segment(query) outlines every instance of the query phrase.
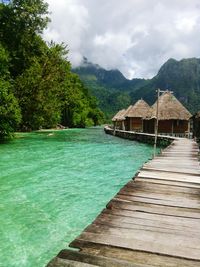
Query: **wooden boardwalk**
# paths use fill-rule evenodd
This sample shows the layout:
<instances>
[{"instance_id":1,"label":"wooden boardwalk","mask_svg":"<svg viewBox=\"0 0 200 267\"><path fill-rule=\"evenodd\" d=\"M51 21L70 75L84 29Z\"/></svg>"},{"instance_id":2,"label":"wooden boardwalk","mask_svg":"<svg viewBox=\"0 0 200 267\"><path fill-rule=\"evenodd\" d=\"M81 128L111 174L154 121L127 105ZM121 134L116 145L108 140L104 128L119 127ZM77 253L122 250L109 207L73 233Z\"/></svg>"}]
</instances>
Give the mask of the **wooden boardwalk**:
<instances>
[{"instance_id":1,"label":"wooden boardwalk","mask_svg":"<svg viewBox=\"0 0 200 267\"><path fill-rule=\"evenodd\" d=\"M125 185L95 220L95 221L84 230L82 234L73 241L70 246L78 249L77 251L63 250L48 264L48 267L85 266L97 266L116 267L120 266L135 267L153 266L184 267L200 267L200 168L198 158L198 147L195 142L187 139L177 139L157 157L143 165L136 177Z\"/></svg>"}]
</instances>

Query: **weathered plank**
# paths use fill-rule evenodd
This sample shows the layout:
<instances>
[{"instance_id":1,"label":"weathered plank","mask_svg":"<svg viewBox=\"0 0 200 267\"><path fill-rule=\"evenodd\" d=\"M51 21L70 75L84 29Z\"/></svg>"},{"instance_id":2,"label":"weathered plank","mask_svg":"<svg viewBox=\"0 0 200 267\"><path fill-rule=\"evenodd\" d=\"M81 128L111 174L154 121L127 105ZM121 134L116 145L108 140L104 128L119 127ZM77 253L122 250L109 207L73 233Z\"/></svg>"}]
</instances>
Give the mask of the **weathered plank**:
<instances>
[{"instance_id":1,"label":"weathered plank","mask_svg":"<svg viewBox=\"0 0 200 267\"><path fill-rule=\"evenodd\" d=\"M111 209L112 210L116 209L121 211L125 210L132 211L133 215L136 212L143 213L158 214L163 215L180 217L185 218L196 218L200 219L200 210L198 209L185 208L181 207L177 207L165 206L165 207L155 204L145 203L139 202L135 202L124 200L117 198L112 199L107 205L107 209Z\"/></svg>"},{"instance_id":2,"label":"weathered plank","mask_svg":"<svg viewBox=\"0 0 200 267\"><path fill-rule=\"evenodd\" d=\"M156 188L156 192L151 189L147 189L145 190L141 189L133 190L135 189L128 187L124 187L126 188L121 189L119 193L121 195L133 196L144 197L159 199L163 199L164 198L169 201L169 204L172 200L175 201L183 201L181 202L195 201L199 206L200 204L199 193L187 193L179 191L176 193L171 190L171 191L164 190L160 190Z\"/></svg>"},{"instance_id":3,"label":"weathered plank","mask_svg":"<svg viewBox=\"0 0 200 267\"><path fill-rule=\"evenodd\" d=\"M175 181L178 182L185 182L189 183L188 186L190 186L190 183L197 184L200 186L200 174L199 176L190 174L187 174L179 172L180 173L172 172L168 172L156 169L144 169L142 168L137 177L139 178L141 177L148 178L152 178L156 179L157 178L161 180Z\"/></svg>"},{"instance_id":4,"label":"weathered plank","mask_svg":"<svg viewBox=\"0 0 200 267\"><path fill-rule=\"evenodd\" d=\"M145 183L139 180L136 180L135 183L130 183L123 187L120 191L120 193L125 194L130 194L139 195L145 193L152 194L156 194L156 195L160 194L165 195L165 194L170 195L173 197L174 196L186 198L199 200L200 189L198 188L194 189L196 188L179 187L171 185L165 186L167 185L157 184L155 187L155 184L152 184L148 182ZM156 188L156 192L155 190Z\"/></svg>"},{"instance_id":5,"label":"weathered plank","mask_svg":"<svg viewBox=\"0 0 200 267\"><path fill-rule=\"evenodd\" d=\"M165 172L171 173L171 172L175 173L192 174L196 176L200 176L200 171L197 172L195 169L183 168L170 167L170 165L166 166L158 166L160 165L152 167L150 166L145 166L141 169L143 170L156 171L160 171L158 170Z\"/></svg>"},{"instance_id":6,"label":"weathered plank","mask_svg":"<svg viewBox=\"0 0 200 267\"><path fill-rule=\"evenodd\" d=\"M169 267L199 267L199 261L189 260L181 258L171 257L166 256L157 254L154 254L142 251L137 251L109 246L104 246L106 245L87 243L85 242L84 246L82 250L87 253L102 255L102 256L109 257L113 258L113 257L131 261L133 261L140 264L144 264L145 267L149 266L160 267L164 267L162 266Z\"/></svg>"},{"instance_id":7,"label":"weathered plank","mask_svg":"<svg viewBox=\"0 0 200 267\"><path fill-rule=\"evenodd\" d=\"M177 180L170 179L170 180L166 178L153 178L151 174L150 173L149 177L145 177L141 176L139 178L140 181L142 181L153 184L156 184L156 186L160 184L161 185L168 185L169 187L171 186L175 186L175 185L179 187L193 188L200 189L200 183L194 183L190 182L190 178L189 181L185 181ZM134 179L134 180L138 180L136 176ZM177 176L172 176L175 177Z\"/></svg>"},{"instance_id":8,"label":"weathered plank","mask_svg":"<svg viewBox=\"0 0 200 267\"><path fill-rule=\"evenodd\" d=\"M153 253L157 253L169 256L180 257L188 259L199 260L200 262L200 244L199 239L191 238L184 237L184 241L182 236L176 235L164 234L160 235L160 233L152 233L145 231L140 231L135 233L135 237L132 235L130 239L128 236L122 237L116 235L103 233L99 234L87 232L83 232L76 240L72 242L70 246L78 248L82 248L84 246L84 242L89 242L112 246L117 247L124 248L141 251L145 251Z\"/></svg>"},{"instance_id":9,"label":"weathered plank","mask_svg":"<svg viewBox=\"0 0 200 267\"><path fill-rule=\"evenodd\" d=\"M53 260L48 263L47 267L97 267L100 265L94 265L81 262L74 261L66 259L58 258L60 257L55 257Z\"/></svg>"},{"instance_id":10,"label":"weathered plank","mask_svg":"<svg viewBox=\"0 0 200 267\"><path fill-rule=\"evenodd\" d=\"M133 191L134 190L140 190L144 191L155 192L155 187L158 192L167 192L172 194L174 193L186 194L190 194L199 196L200 192L200 188L186 187L175 184L167 184L157 183L156 187L152 182L150 182L146 179L145 181L141 179L136 179L134 182L133 180L127 183L123 188L124 189Z\"/></svg>"},{"instance_id":11,"label":"weathered plank","mask_svg":"<svg viewBox=\"0 0 200 267\"><path fill-rule=\"evenodd\" d=\"M117 198L123 199L131 201L147 203L155 204L165 206L178 207L191 208L200 209L199 205L200 204L195 201L186 199L183 204L182 199L175 198L177 199L176 200L168 198L169 199L161 198L160 196L160 198L144 196L136 196L120 194L117 194Z\"/></svg>"},{"instance_id":12,"label":"weathered plank","mask_svg":"<svg viewBox=\"0 0 200 267\"><path fill-rule=\"evenodd\" d=\"M124 260L120 260L115 258L102 256L94 255L89 254L75 251L64 249L66 250L62 250L57 256L58 258L65 259L72 261L76 261L85 263L90 264L96 264L91 266L95 266L110 267L146 267L146 264L145 266L142 264L136 264L129 262L131 261Z\"/></svg>"},{"instance_id":13,"label":"weathered plank","mask_svg":"<svg viewBox=\"0 0 200 267\"><path fill-rule=\"evenodd\" d=\"M188 230L197 232L200 231L200 219L195 217L184 217L173 215L169 216L166 214L158 214L145 212L141 212L135 211L136 212L125 210L114 210L104 209L101 214L94 222L95 222L101 218L108 219L110 218L113 221L117 221L130 223L135 224L150 225L155 226L172 227L176 229L180 228L181 227L185 228L184 227L188 228Z\"/></svg>"}]
</instances>

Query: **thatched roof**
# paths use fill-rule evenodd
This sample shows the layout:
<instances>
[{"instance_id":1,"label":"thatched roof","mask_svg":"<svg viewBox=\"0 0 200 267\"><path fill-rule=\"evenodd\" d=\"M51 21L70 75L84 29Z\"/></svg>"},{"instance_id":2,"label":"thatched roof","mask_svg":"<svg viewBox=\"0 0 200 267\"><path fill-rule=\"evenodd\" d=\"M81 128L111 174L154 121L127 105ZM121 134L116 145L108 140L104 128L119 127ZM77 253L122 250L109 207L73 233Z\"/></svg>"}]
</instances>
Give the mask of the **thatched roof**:
<instances>
[{"instance_id":1,"label":"thatched roof","mask_svg":"<svg viewBox=\"0 0 200 267\"><path fill-rule=\"evenodd\" d=\"M124 113L125 115L126 110L125 109L121 109L123 110L118 111L112 119L112 121L121 121L125 120Z\"/></svg>"},{"instance_id":2,"label":"thatched roof","mask_svg":"<svg viewBox=\"0 0 200 267\"><path fill-rule=\"evenodd\" d=\"M129 106L128 110L127 108L125 115L124 113L124 117L130 117L135 118L133 117L137 118L136 117L144 118L148 116L151 108L150 107L145 101L141 99L142 100L138 100L133 106Z\"/></svg>"},{"instance_id":3,"label":"thatched roof","mask_svg":"<svg viewBox=\"0 0 200 267\"><path fill-rule=\"evenodd\" d=\"M159 120L172 120L170 119L179 120L188 120L191 118L192 114L179 102L175 96L168 91L165 91L159 98L159 112L158 114ZM152 107L151 114L150 118L148 119L156 118L157 100Z\"/></svg>"}]
</instances>

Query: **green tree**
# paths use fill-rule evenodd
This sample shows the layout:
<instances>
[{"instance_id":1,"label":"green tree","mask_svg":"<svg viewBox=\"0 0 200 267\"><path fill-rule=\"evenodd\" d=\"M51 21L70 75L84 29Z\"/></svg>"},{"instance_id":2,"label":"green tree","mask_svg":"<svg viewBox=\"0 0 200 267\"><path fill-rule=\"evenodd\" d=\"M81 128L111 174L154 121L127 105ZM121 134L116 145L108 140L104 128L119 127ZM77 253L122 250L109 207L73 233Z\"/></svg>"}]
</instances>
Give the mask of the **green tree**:
<instances>
[{"instance_id":1,"label":"green tree","mask_svg":"<svg viewBox=\"0 0 200 267\"><path fill-rule=\"evenodd\" d=\"M10 80L8 68L9 66L9 62L8 53L6 53L5 49L0 44L0 140L7 138L10 138L18 125L21 119L21 115L18 103L12 91L13 87L12 86Z\"/></svg>"},{"instance_id":2,"label":"green tree","mask_svg":"<svg viewBox=\"0 0 200 267\"><path fill-rule=\"evenodd\" d=\"M23 72L30 65L32 61L32 57L41 56L41 47L43 43L42 39L38 34L42 32L45 27L46 27L49 20L47 16L48 14L48 5L41 0L13 0L7 5L0 4L0 39L3 45L8 51L10 55L11 62L10 67L11 76L15 77Z\"/></svg>"},{"instance_id":3,"label":"green tree","mask_svg":"<svg viewBox=\"0 0 200 267\"><path fill-rule=\"evenodd\" d=\"M61 122L70 127L83 127L91 125L95 125L99 123L102 115L97 106L96 100L92 98L88 91L83 85L77 75L71 74L71 67L67 57L68 52L65 46L52 43L46 44L43 40L40 35L47 24L49 20L47 16L48 15L47 4L40 0L14 0L7 5L0 4L0 36L1 42L10 59L7 63L7 71L12 79L13 87L9 85L11 80L5 80L9 83L3 86L8 89L3 92L16 97L20 106L22 117L20 129L27 130L34 130L40 128L46 128L53 127Z\"/></svg>"},{"instance_id":4,"label":"green tree","mask_svg":"<svg viewBox=\"0 0 200 267\"><path fill-rule=\"evenodd\" d=\"M11 91L12 91L12 88L9 82L4 80L0 79L0 140L12 137L15 130L19 123L21 119L21 115L17 100L16 99Z\"/></svg>"},{"instance_id":5,"label":"green tree","mask_svg":"<svg viewBox=\"0 0 200 267\"><path fill-rule=\"evenodd\" d=\"M46 49L41 57L39 59L38 57L34 58L32 65L24 71L22 75L17 78L15 84L17 98L19 99L19 103L22 110L22 125L21 123L23 129L31 130L45 127L46 128L53 127L60 122L61 118L61 93L63 89L63 84L70 70L70 65L68 61L64 58L67 52L64 46L60 45L56 45L52 43L50 47L46 47Z\"/></svg>"},{"instance_id":6,"label":"green tree","mask_svg":"<svg viewBox=\"0 0 200 267\"><path fill-rule=\"evenodd\" d=\"M101 111L97 107L97 103L95 98L90 96L87 88L82 83L77 75L72 73L66 78L62 93L62 104L63 102L62 111L63 116L62 119L62 123L67 126L72 127L80 127L91 126L100 124L103 119L103 115Z\"/></svg>"}]
</instances>

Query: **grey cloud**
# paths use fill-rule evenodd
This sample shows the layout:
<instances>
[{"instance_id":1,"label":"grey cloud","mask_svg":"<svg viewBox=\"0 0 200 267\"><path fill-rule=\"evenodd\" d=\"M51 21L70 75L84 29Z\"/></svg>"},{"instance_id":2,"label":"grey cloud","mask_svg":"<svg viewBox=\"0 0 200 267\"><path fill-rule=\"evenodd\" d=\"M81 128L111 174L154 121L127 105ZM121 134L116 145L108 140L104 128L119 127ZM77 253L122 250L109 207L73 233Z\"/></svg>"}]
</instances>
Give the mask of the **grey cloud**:
<instances>
[{"instance_id":1,"label":"grey cloud","mask_svg":"<svg viewBox=\"0 0 200 267\"><path fill-rule=\"evenodd\" d=\"M69 58L74 66L80 65L83 56L85 56L91 61L98 64L107 69L116 68L123 72L125 76L130 78L137 77L142 77L149 78L156 74L159 68L167 59L172 57L178 59L189 57L200 57L200 9L199 0L175 0L171 1L167 0L128 0L124 1L120 0L56 0L48 0L52 22L47 30L44 34L46 40L53 40L57 42L65 42L69 47L70 51Z\"/></svg>"}]
</instances>

